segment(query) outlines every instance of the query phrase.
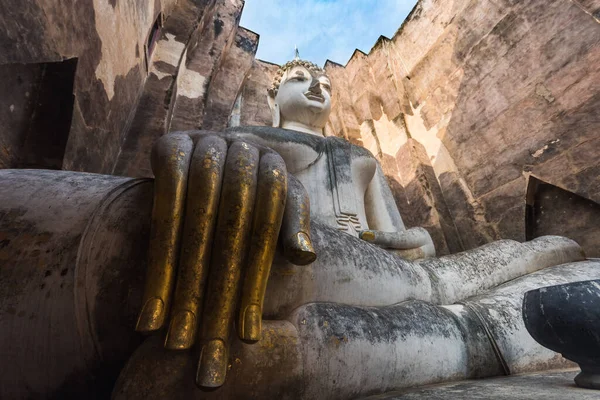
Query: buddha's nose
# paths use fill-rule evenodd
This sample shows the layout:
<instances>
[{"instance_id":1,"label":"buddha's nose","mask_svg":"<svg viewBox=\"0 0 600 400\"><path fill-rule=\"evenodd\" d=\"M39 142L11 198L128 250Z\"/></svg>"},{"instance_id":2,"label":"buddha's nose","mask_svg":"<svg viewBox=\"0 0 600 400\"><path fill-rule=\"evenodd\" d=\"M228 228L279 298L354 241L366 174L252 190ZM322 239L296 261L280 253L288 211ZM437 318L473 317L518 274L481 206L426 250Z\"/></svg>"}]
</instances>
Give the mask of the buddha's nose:
<instances>
[{"instance_id":1,"label":"buddha's nose","mask_svg":"<svg viewBox=\"0 0 600 400\"><path fill-rule=\"evenodd\" d=\"M317 78L313 76L312 79L311 85L310 86L309 91L316 94L322 94L320 82Z\"/></svg>"}]
</instances>

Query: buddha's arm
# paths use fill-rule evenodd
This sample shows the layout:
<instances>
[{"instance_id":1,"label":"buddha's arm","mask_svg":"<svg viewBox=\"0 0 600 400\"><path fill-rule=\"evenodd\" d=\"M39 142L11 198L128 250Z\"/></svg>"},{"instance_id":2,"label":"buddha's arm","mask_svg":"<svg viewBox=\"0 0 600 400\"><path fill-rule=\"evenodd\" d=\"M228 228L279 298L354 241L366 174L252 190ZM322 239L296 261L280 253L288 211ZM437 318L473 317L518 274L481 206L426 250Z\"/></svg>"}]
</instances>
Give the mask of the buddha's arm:
<instances>
[{"instance_id":1,"label":"buddha's arm","mask_svg":"<svg viewBox=\"0 0 600 400\"><path fill-rule=\"evenodd\" d=\"M417 256L431 257L435 255L435 249L429 233L423 228L418 227L406 230L393 196L380 165L377 162L377 168L374 175L365 192L365 209L369 230L361 232L361 238L385 248L399 250L409 250L418 249Z\"/></svg>"},{"instance_id":2,"label":"buddha's arm","mask_svg":"<svg viewBox=\"0 0 600 400\"><path fill-rule=\"evenodd\" d=\"M367 220L370 229L388 232L400 232L406 229L396 205L393 195L386 180L380 165L377 162L377 167L375 173L368 186L365 195L365 208Z\"/></svg>"}]
</instances>

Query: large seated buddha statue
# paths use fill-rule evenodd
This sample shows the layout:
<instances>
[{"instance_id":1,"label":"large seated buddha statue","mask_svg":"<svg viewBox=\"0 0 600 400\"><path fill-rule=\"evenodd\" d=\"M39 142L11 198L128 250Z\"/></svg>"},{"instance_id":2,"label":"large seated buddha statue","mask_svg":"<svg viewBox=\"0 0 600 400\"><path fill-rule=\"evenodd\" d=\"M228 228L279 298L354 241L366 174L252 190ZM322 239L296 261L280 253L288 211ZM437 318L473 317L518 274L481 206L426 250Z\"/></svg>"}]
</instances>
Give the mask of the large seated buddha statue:
<instances>
[{"instance_id":1,"label":"large seated buddha statue","mask_svg":"<svg viewBox=\"0 0 600 400\"><path fill-rule=\"evenodd\" d=\"M600 263L586 259L578 244L564 237L542 237L526 243L503 240L458 254L436 258L433 243L426 229L405 228L379 163L368 150L322 133L331 109L331 83L322 68L297 58L282 67L267 97L273 114L273 127L235 127L222 132L176 132L160 138L151 155L155 181L67 172L0 170L0 341L3 371L0 375L0 398L51 396L89 392L111 394L114 399L349 399L423 384L566 367L573 364L535 342L527 333L520 314L524 292L544 286L600 278Z\"/></svg>"}]
</instances>

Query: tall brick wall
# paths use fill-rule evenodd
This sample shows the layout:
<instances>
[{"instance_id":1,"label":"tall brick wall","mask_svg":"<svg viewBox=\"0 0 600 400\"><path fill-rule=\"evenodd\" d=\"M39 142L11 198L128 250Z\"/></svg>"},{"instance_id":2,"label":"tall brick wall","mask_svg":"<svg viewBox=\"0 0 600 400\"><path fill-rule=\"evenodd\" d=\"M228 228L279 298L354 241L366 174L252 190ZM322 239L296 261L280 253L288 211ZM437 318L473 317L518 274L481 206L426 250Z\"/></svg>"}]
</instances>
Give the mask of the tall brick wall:
<instances>
[{"instance_id":1,"label":"tall brick wall","mask_svg":"<svg viewBox=\"0 0 600 400\"><path fill-rule=\"evenodd\" d=\"M364 145L381 158L389 179L402 187L419 186L424 190L409 190L397 197L401 211L410 212L408 204L427 196L430 210L419 209L420 214L429 212L430 231L445 232L448 241L454 229L463 248L471 248L499 238L525 239L525 202L528 179L530 175L595 202L600 202L600 45L599 1L580 2L567 0L491 1L487 0L455 1L421 0L393 38L381 38L369 54L356 52L345 67L330 63L326 64L338 97L327 132ZM434 177L401 168L412 140L422 144L428 156L412 163L432 168ZM577 236L566 226L563 233ZM426 189L438 187L440 191Z\"/></svg>"},{"instance_id":2,"label":"tall brick wall","mask_svg":"<svg viewBox=\"0 0 600 400\"><path fill-rule=\"evenodd\" d=\"M0 30L0 76L3 81L17 83L0 85L0 119L9 128L0 134L0 167L9 168L32 166L131 176L152 176L149 163L150 151L155 140L170 131L188 129L220 129L226 126L246 78L253 66L259 35L238 26L245 0L163 0L141 1L92 0L85 2L27 0L21 1L8 0L0 5L0 21L5 28ZM52 140L53 124L46 124L49 132L31 128L31 115L49 112L50 107L39 107L38 94L43 92L42 72L66 59L76 59L76 70L65 84L60 97L73 102L64 101L64 106L73 109L66 115L67 125L59 138L65 142L47 162L38 156L32 164L29 144Z\"/></svg>"}]
</instances>

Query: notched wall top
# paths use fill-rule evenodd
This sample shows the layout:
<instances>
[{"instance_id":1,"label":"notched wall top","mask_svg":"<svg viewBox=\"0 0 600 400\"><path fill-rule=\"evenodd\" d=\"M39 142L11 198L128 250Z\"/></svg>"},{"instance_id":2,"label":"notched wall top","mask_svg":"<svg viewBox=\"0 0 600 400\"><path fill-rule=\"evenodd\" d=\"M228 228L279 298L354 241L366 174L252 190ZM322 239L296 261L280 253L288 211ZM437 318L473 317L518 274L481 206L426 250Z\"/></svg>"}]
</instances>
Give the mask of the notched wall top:
<instances>
[{"instance_id":1,"label":"notched wall top","mask_svg":"<svg viewBox=\"0 0 600 400\"><path fill-rule=\"evenodd\" d=\"M600 81L600 25L594 15L597 7L589 2L513 2L471 1L455 3L421 0L392 39L380 38L368 55L357 50L344 68L329 61L326 66L337 95L327 132L378 150L385 159L384 169L390 178L402 181L404 171L397 166L402 142L387 139L405 135L422 144L441 188L441 197L430 191L432 178L405 183L406 187L417 184L423 190L408 192L410 204L420 202L424 193L438 208L444 203L466 249L500 238L525 239L525 191L528 174L534 174L548 182L598 203L600 199L598 180L600 149L597 136L600 126L596 111L600 106L596 82ZM405 120L406 132L402 133L385 121Z\"/></svg>"}]
</instances>

